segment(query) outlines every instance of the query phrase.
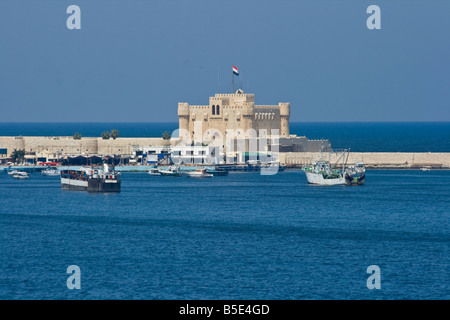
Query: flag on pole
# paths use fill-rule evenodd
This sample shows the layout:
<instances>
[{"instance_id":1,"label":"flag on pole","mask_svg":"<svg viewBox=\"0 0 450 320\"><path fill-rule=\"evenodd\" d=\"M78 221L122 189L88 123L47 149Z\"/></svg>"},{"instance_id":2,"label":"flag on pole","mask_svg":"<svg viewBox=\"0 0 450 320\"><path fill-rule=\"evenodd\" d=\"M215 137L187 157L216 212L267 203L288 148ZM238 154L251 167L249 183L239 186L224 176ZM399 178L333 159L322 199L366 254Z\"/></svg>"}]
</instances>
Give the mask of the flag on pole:
<instances>
[{"instance_id":1,"label":"flag on pole","mask_svg":"<svg viewBox=\"0 0 450 320\"><path fill-rule=\"evenodd\" d=\"M238 68L233 65L232 67L233 73L234 74L238 76L239 76L239 73Z\"/></svg>"}]
</instances>

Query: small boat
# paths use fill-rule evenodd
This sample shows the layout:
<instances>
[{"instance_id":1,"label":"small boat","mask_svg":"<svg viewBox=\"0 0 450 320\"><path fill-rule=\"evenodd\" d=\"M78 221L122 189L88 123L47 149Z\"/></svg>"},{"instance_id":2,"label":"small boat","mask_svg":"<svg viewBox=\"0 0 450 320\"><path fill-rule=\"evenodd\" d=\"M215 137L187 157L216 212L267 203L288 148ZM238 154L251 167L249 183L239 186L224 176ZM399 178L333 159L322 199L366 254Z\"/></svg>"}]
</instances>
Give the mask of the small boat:
<instances>
[{"instance_id":1,"label":"small boat","mask_svg":"<svg viewBox=\"0 0 450 320\"><path fill-rule=\"evenodd\" d=\"M41 171L42 175L47 176L60 176L60 171L58 169L54 168L48 168L44 170Z\"/></svg>"},{"instance_id":2,"label":"small boat","mask_svg":"<svg viewBox=\"0 0 450 320\"><path fill-rule=\"evenodd\" d=\"M273 161L269 161L267 164L263 164L260 166L261 170L261 174L268 175L275 174L278 172L284 171L285 167L281 166L279 161L277 160Z\"/></svg>"},{"instance_id":3,"label":"small boat","mask_svg":"<svg viewBox=\"0 0 450 320\"><path fill-rule=\"evenodd\" d=\"M13 175L14 179L22 180L25 179L29 179L29 174L27 172L19 171Z\"/></svg>"},{"instance_id":4,"label":"small boat","mask_svg":"<svg viewBox=\"0 0 450 320\"><path fill-rule=\"evenodd\" d=\"M228 171L226 170L220 169L214 168L216 169L206 169L206 171L208 174L212 174L214 176L226 176L228 175Z\"/></svg>"},{"instance_id":5,"label":"small boat","mask_svg":"<svg viewBox=\"0 0 450 320\"><path fill-rule=\"evenodd\" d=\"M14 175L22 171L16 170L9 170L7 171L8 175Z\"/></svg>"},{"instance_id":6,"label":"small boat","mask_svg":"<svg viewBox=\"0 0 450 320\"><path fill-rule=\"evenodd\" d=\"M148 173L150 175L154 175L161 176L161 173L159 169L157 168L153 168L149 170Z\"/></svg>"},{"instance_id":7,"label":"small boat","mask_svg":"<svg viewBox=\"0 0 450 320\"><path fill-rule=\"evenodd\" d=\"M347 185L363 185L365 182L365 168L363 163L358 162L353 165L349 166L345 171L345 181Z\"/></svg>"},{"instance_id":8,"label":"small boat","mask_svg":"<svg viewBox=\"0 0 450 320\"><path fill-rule=\"evenodd\" d=\"M423 167L419 169L422 171L430 171L430 168L426 167Z\"/></svg>"},{"instance_id":9,"label":"small boat","mask_svg":"<svg viewBox=\"0 0 450 320\"><path fill-rule=\"evenodd\" d=\"M167 169L163 169L159 170L161 176L170 176L179 177L183 175L183 172L180 171L178 167L172 168L174 167L170 167Z\"/></svg>"},{"instance_id":10,"label":"small boat","mask_svg":"<svg viewBox=\"0 0 450 320\"><path fill-rule=\"evenodd\" d=\"M191 177L202 178L213 177L213 174L209 173L208 174L206 169L196 169L195 171L187 172L186 173L187 176Z\"/></svg>"}]
</instances>

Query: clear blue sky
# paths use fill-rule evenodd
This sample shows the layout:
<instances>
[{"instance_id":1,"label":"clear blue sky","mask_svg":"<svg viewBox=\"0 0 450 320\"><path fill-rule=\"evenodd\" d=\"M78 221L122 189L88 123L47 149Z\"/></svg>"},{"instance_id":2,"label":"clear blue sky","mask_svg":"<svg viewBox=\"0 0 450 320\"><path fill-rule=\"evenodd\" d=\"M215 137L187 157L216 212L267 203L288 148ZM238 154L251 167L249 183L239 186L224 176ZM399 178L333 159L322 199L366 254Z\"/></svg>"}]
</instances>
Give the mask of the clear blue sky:
<instances>
[{"instance_id":1,"label":"clear blue sky","mask_svg":"<svg viewBox=\"0 0 450 320\"><path fill-rule=\"evenodd\" d=\"M241 75L235 79L235 86L242 84L244 91L255 93L257 104L274 104L287 101L291 102L291 121L450 121L450 0L382 1L377 0L307 1L292 0L252 1L177 0L163 1L72 1L0 0L0 122L19 121L35 121L154 122L177 121L177 103L207 104L209 96L217 92L219 84L222 92L231 92L231 66L240 67ZM68 30L66 9L71 3L81 7L81 30ZM381 7L381 30L368 30L366 9L371 3Z\"/></svg>"}]
</instances>

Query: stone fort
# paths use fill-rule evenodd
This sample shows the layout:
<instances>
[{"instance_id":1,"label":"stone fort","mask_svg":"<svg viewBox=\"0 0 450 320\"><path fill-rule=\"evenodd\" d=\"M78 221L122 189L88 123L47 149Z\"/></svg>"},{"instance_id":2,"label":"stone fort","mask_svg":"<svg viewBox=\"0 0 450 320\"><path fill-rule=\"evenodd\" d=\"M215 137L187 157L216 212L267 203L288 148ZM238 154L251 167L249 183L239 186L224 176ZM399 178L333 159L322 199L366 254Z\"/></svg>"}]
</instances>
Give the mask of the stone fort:
<instances>
[{"instance_id":1,"label":"stone fort","mask_svg":"<svg viewBox=\"0 0 450 320\"><path fill-rule=\"evenodd\" d=\"M186 145L181 131L188 133L189 141L198 141L193 135L201 134L201 140L208 140L209 132L212 131L210 138L214 137L217 130L226 139L227 131L231 129L241 137L235 139L247 140L244 149L248 151L248 137L247 132L254 130L259 140L264 140L276 134L279 142L275 143L280 153L293 152L314 152L331 150L331 143L327 140L310 140L304 136L291 135L289 130L290 102L281 102L276 105L255 105L255 94L245 94L240 88L235 93L227 94L217 94L209 99L209 105L190 105L184 102L178 104L178 110L180 138L174 137L166 142L161 137L145 138L121 138L105 140L99 137L84 137L78 140L68 136L64 137L54 136L41 137L29 136L10 136L0 137L0 163L5 162L14 150L25 150L27 160L45 161L54 160L65 156L82 155L131 155L136 149L150 147L162 147ZM218 152L233 152L225 144ZM261 134L260 130L266 130L266 134ZM271 130L278 130L278 134L271 132ZM200 123L202 130L197 130Z\"/></svg>"},{"instance_id":2,"label":"stone fort","mask_svg":"<svg viewBox=\"0 0 450 320\"><path fill-rule=\"evenodd\" d=\"M250 129L254 129L258 135L261 129L267 129L267 135L271 135L271 130L277 129L280 137L289 137L290 102L281 102L277 105L255 105L255 95L246 93L240 89L232 94L215 94L215 96L209 98L209 105L190 105L184 102L178 104L179 129L189 133L190 140L194 140L194 132L199 124L201 124L201 133L202 137L208 136L212 129L219 131L224 138L230 128L239 134L244 134Z\"/></svg>"}]
</instances>

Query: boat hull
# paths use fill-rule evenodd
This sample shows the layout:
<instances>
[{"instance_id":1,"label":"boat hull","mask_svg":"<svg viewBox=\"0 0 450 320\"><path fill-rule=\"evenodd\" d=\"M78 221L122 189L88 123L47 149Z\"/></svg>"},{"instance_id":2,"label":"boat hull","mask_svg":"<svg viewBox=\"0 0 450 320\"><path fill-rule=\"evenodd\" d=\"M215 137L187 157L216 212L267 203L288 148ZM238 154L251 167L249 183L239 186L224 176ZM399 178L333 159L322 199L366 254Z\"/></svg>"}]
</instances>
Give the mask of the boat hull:
<instances>
[{"instance_id":1,"label":"boat hull","mask_svg":"<svg viewBox=\"0 0 450 320\"><path fill-rule=\"evenodd\" d=\"M22 180L29 179L29 176L16 175L12 176L14 177L14 179L18 180Z\"/></svg>"},{"instance_id":2,"label":"boat hull","mask_svg":"<svg viewBox=\"0 0 450 320\"><path fill-rule=\"evenodd\" d=\"M167 172L161 171L160 174L162 176L166 176L179 177L183 175L183 173L181 172Z\"/></svg>"},{"instance_id":3,"label":"boat hull","mask_svg":"<svg viewBox=\"0 0 450 320\"><path fill-rule=\"evenodd\" d=\"M77 180L65 178L61 178L61 188L64 190L80 191L97 192L120 192L121 184L120 179L116 179L112 180L108 179L93 178L88 180Z\"/></svg>"},{"instance_id":4,"label":"boat hull","mask_svg":"<svg viewBox=\"0 0 450 320\"><path fill-rule=\"evenodd\" d=\"M224 171L208 170L207 171L208 174L212 174L214 176L226 176L228 175L228 171L222 170Z\"/></svg>"},{"instance_id":5,"label":"boat hull","mask_svg":"<svg viewBox=\"0 0 450 320\"><path fill-rule=\"evenodd\" d=\"M209 178L213 177L213 174L205 174L199 175L187 174L188 177L195 178Z\"/></svg>"},{"instance_id":6,"label":"boat hull","mask_svg":"<svg viewBox=\"0 0 450 320\"><path fill-rule=\"evenodd\" d=\"M52 173L54 172L42 172L42 175L45 176L60 176L60 173L58 172Z\"/></svg>"},{"instance_id":7,"label":"boat hull","mask_svg":"<svg viewBox=\"0 0 450 320\"><path fill-rule=\"evenodd\" d=\"M345 178L343 177L333 178L329 179L325 179L321 173L307 172L305 172L307 179L308 183L312 184L323 185L345 185L346 183Z\"/></svg>"}]
</instances>

